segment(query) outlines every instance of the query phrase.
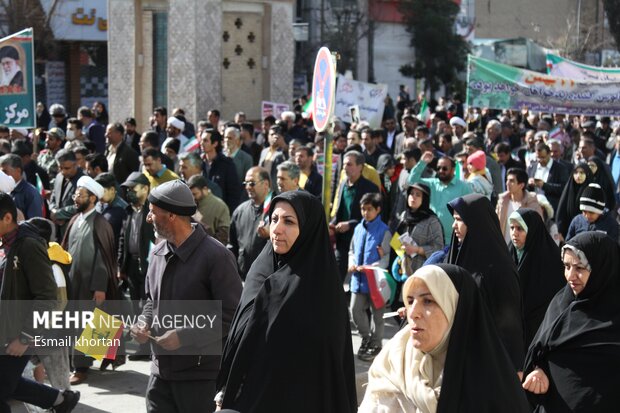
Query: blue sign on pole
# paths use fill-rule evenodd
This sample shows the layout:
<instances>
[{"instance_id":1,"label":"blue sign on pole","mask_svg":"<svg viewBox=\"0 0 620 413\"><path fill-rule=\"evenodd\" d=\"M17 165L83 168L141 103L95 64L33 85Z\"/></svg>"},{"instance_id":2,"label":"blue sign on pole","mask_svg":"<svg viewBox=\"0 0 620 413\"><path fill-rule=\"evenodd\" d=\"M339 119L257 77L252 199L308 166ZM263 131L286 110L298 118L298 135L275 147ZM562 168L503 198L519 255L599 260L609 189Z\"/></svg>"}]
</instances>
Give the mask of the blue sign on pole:
<instances>
[{"instance_id":1,"label":"blue sign on pole","mask_svg":"<svg viewBox=\"0 0 620 413\"><path fill-rule=\"evenodd\" d=\"M336 75L332 55L328 48L322 47L319 51L315 63L313 77L312 98L313 120L316 131L321 132L327 128L331 119L334 109L335 89Z\"/></svg>"}]
</instances>

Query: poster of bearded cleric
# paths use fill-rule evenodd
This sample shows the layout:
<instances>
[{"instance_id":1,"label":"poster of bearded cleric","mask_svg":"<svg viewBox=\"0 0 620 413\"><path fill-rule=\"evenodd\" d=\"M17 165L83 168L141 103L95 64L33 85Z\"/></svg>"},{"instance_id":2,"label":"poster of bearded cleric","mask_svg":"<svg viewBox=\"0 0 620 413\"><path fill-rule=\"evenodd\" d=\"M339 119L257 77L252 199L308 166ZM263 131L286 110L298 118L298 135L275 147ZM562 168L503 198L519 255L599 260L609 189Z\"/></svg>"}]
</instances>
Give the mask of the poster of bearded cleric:
<instances>
[{"instance_id":1,"label":"poster of bearded cleric","mask_svg":"<svg viewBox=\"0 0 620 413\"><path fill-rule=\"evenodd\" d=\"M9 127L20 127L24 128L35 127L36 119L35 107L33 30L30 28L1 39L0 40L0 123Z\"/></svg>"}]
</instances>

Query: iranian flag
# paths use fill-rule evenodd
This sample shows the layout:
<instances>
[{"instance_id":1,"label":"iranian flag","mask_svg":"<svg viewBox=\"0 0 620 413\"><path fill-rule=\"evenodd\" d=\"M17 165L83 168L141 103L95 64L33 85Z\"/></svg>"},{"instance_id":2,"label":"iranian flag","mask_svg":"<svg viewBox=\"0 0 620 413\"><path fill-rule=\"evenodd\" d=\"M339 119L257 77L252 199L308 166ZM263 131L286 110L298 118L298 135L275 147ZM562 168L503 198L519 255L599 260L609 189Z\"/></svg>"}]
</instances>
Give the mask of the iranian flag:
<instances>
[{"instance_id":1,"label":"iranian flag","mask_svg":"<svg viewBox=\"0 0 620 413\"><path fill-rule=\"evenodd\" d=\"M181 153L186 153L198 151L200 147L200 141L196 138L198 137L194 137L190 139L189 139L183 148L182 147Z\"/></svg>"},{"instance_id":2,"label":"iranian flag","mask_svg":"<svg viewBox=\"0 0 620 413\"><path fill-rule=\"evenodd\" d=\"M364 266L363 273L367 276L370 297L374 307L378 309L382 308L393 301L396 293L396 282L388 272L387 270L378 267Z\"/></svg>"},{"instance_id":3,"label":"iranian flag","mask_svg":"<svg viewBox=\"0 0 620 413\"><path fill-rule=\"evenodd\" d=\"M420 110L418 115L418 119L428 127L430 123L430 116L431 114L430 109L427 102L425 98L424 97L421 103Z\"/></svg>"},{"instance_id":4,"label":"iranian flag","mask_svg":"<svg viewBox=\"0 0 620 413\"><path fill-rule=\"evenodd\" d=\"M310 97L302 108L302 112L304 119L312 119L313 116L312 111L312 101L313 101L312 97Z\"/></svg>"},{"instance_id":5,"label":"iranian flag","mask_svg":"<svg viewBox=\"0 0 620 413\"><path fill-rule=\"evenodd\" d=\"M556 126L550 131L548 136L548 140L555 139L561 139L562 135L562 128L561 130L560 126Z\"/></svg>"}]
</instances>

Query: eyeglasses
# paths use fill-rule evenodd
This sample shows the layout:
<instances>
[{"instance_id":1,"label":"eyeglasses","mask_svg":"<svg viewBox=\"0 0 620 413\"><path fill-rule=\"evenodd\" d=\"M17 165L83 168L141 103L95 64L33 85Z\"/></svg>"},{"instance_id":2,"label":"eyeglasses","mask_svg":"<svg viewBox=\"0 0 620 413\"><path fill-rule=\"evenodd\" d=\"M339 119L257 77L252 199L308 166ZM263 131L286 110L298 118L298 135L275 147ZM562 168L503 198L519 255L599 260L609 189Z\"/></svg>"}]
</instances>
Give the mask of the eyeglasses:
<instances>
[{"instance_id":1,"label":"eyeglasses","mask_svg":"<svg viewBox=\"0 0 620 413\"><path fill-rule=\"evenodd\" d=\"M448 171L451 169L448 167L437 167L437 170L440 171Z\"/></svg>"},{"instance_id":2,"label":"eyeglasses","mask_svg":"<svg viewBox=\"0 0 620 413\"><path fill-rule=\"evenodd\" d=\"M75 193L72 195L72 199L74 200L82 198L87 198L90 196L88 195L89 194L83 195L79 193Z\"/></svg>"},{"instance_id":3,"label":"eyeglasses","mask_svg":"<svg viewBox=\"0 0 620 413\"><path fill-rule=\"evenodd\" d=\"M253 188L254 187L259 183L263 181L264 180L260 180L256 182L254 181L245 181L241 183L245 186L249 186Z\"/></svg>"}]
</instances>

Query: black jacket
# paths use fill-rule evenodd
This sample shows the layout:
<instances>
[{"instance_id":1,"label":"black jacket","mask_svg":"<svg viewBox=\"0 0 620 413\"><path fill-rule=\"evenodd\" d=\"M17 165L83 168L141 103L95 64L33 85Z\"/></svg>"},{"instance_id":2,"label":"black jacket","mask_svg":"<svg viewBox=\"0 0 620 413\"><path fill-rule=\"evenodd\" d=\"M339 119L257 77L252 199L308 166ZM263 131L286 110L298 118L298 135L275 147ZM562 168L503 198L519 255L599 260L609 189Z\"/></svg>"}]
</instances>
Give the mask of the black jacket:
<instances>
[{"instance_id":1,"label":"black jacket","mask_svg":"<svg viewBox=\"0 0 620 413\"><path fill-rule=\"evenodd\" d=\"M321 199L322 195L322 177L317 171L315 167L313 166L310 174L303 189L309 192L320 199Z\"/></svg>"},{"instance_id":2,"label":"black jacket","mask_svg":"<svg viewBox=\"0 0 620 413\"><path fill-rule=\"evenodd\" d=\"M239 204L239 200L242 189L241 182L238 177L233 160L227 157L223 153L218 153L216 157L209 167L208 173L209 179L218 184L222 190L224 203L226 203L230 211L234 211Z\"/></svg>"},{"instance_id":3,"label":"black jacket","mask_svg":"<svg viewBox=\"0 0 620 413\"><path fill-rule=\"evenodd\" d=\"M148 268L148 262L149 248L151 243L155 243L155 238L153 225L146 220L149 209L149 203L147 200L142 208L143 212L139 238L139 269L141 274L145 275ZM131 217L136 213L132 206L128 206L126 210L127 212L127 217L124 221L118 244L118 258L119 272L127 273L131 256L129 252L129 240L131 229Z\"/></svg>"},{"instance_id":4,"label":"black jacket","mask_svg":"<svg viewBox=\"0 0 620 413\"><path fill-rule=\"evenodd\" d=\"M116 157L115 155L114 163L111 167L111 172L114 176L119 184L123 183L132 172L138 171L140 164L139 155L124 142L121 142L117 148ZM106 150L106 156L107 154L109 150Z\"/></svg>"},{"instance_id":5,"label":"black jacket","mask_svg":"<svg viewBox=\"0 0 620 413\"><path fill-rule=\"evenodd\" d=\"M153 374L165 380L215 380L219 370L221 355L205 355L205 348L210 348L212 339L225 339L241 294L242 287L233 256L222 244L207 234L201 225L194 224L194 232L177 248L173 249L167 241L162 241L153 248L146 278L146 289L147 301L142 313L149 325L153 324L151 334L159 336L167 330L160 318L161 328L157 328L152 322L154 315L161 315L171 305L171 301L185 301L188 306L192 304L186 301L202 302L203 314L214 314L208 307L208 301L221 301L221 313L217 315L221 322L221 336L214 337L211 329L184 328L176 330L182 345L179 354L163 354L162 348L152 343L154 358L151 370ZM161 300L167 300L165 308Z\"/></svg>"},{"instance_id":6,"label":"black jacket","mask_svg":"<svg viewBox=\"0 0 620 413\"><path fill-rule=\"evenodd\" d=\"M5 344L18 336L22 331L33 336L35 332L32 320L32 310L44 311L56 309L57 288L47 250L47 245L36 229L30 223L21 223L19 227L16 240L0 261L0 270L3 274L0 284L0 344ZM19 300L23 305L17 305L9 300Z\"/></svg>"},{"instance_id":7,"label":"black jacket","mask_svg":"<svg viewBox=\"0 0 620 413\"><path fill-rule=\"evenodd\" d=\"M361 211L359 204L363 195L367 193L380 193L379 188L373 183L362 176L353 184L356 189L355 197L352 204L352 209L350 212L350 216L348 220L351 236L356 225L362 220ZM331 223L334 224L344 221L341 218L341 211L344 206L343 203L343 198L344 190L340 190L340 198L339 209L334 218L332 218ZM344 187L347 183L347 180L345 180L340 184Z\"/></svg>"},{"instance_id":8,"label":"black jacket","mask_svg":"<svg viewBox=\"0 0 620 413\"><path fill-rule=\"evenodd\" d=\"M38 176L44 189L51 190L50 181L48 173L34 161L30 161L23 169L26 176L28 182L37 188L37 176Z\"/></svg>"},{"instance_id":9,"label":"black jacket","mask_svg":"<svg viewBox=\"0 0 620 413\"><path fill-rule=\"evenodd\" d=\"M558 204L564 187L570 176L570 171L566 170L563 165L555 161L554 161L552 165L547 179L542 188L545 195L554 209L554 211L557 210ZM534 177L539 162L532 162L527 171L530 178Z\"/></svg>"}]
</instances>

